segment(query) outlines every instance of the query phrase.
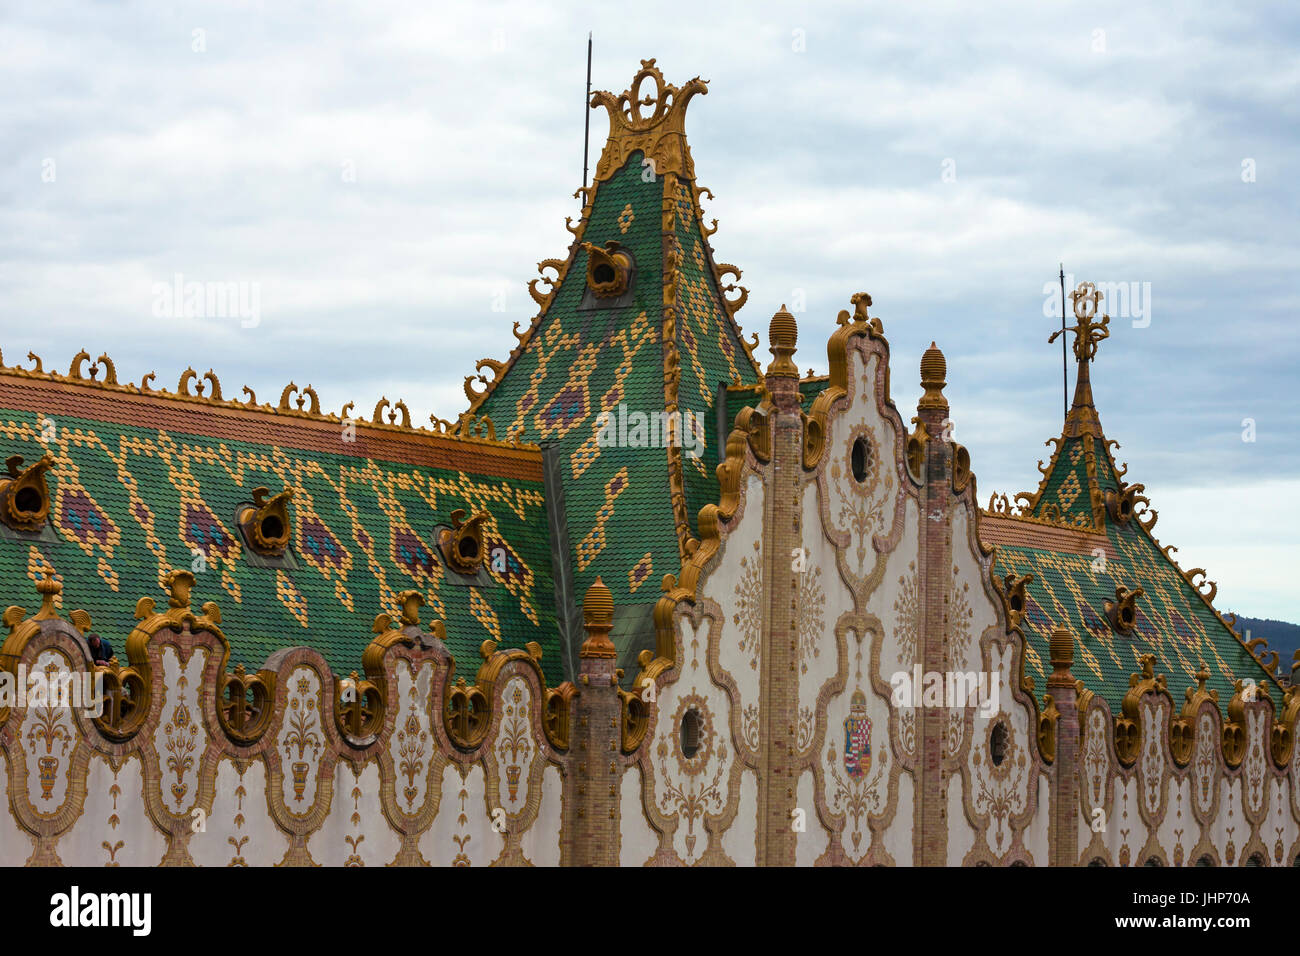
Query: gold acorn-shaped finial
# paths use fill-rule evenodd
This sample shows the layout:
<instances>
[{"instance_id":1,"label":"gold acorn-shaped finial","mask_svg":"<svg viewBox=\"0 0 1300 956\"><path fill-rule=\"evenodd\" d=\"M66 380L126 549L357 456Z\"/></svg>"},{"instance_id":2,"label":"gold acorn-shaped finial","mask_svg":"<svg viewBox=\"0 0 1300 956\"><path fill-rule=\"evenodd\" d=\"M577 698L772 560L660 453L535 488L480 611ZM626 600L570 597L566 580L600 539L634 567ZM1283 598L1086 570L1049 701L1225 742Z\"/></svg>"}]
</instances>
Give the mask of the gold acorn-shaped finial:
<instances>
[{"instance_id":1,"label":"gold acorn-shaped finial","mask_svg":"<svg viewBox=\"0 0 1300 956\"><path fill-rule=\"evenodd\" d=\"M774 357L767 370L767 376L799 378L799 370L791 359L797 349L797 321L784 305L773 315L769 327L769 349Z\"/></svg>"},{"instance_id":2,"label":"gold acorn-shaped finial","mask_svg":"<svg viewBox=\"0 0 1300 956\"><path fill-rule=\"evenodd\" d=\"M613 623L614 604L612 594L599 575L586 592L583 602L583 617L588 636L579 652L582 658L600 657L605 658L613 658L617 656L616 648L608 636Z\"/></svg>"},{"instance_id":3,"label":"gold acorn-shaped finial","mask_svg":"<svg viewBox=\"0 0 1300 956\"><path fill-rule=\"evenodd\" d=\"M931 345L923 354L920 365L921 383L925 391L918 404L918 408L948 409L948 402L942 391L946 384L946 359L933 340Z\"/></svg>"}]
</instances>

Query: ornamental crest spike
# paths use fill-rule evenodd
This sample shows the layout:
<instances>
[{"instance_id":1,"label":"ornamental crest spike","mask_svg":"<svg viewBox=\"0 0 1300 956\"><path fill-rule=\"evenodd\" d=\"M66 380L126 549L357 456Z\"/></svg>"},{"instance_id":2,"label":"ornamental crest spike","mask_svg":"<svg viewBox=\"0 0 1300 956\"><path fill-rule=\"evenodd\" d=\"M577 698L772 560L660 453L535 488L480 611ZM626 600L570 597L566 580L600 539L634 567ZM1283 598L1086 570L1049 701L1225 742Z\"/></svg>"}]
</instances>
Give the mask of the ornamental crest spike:
<instances>
[{"instance_id":1,"label":"ornamental crest spike","mask_svg":"<svg viewBox=\"0 0 1300 956\"><path fill-rule=\"evenodd\" d=\"M666 82L652 58L641 62L643 67L634 77L630 87L618 96L606 91L594 91L589 105L593 108L603 106L609 114L610 133L593 178L595 182L607 180L624 165L634 151L643 152L643 164L656 177L671 173L687 180L694 180L694 167L685 138L684 121L687 104L695 94L707 94L707 82L695 76L680 88ZM654 92L643 92L643 85L648 79L654 83Z\"/></svg>"},{"instance_id":2,"label":"ornamental crest spike","mask_svg":"<svg viewBox=\"0 0 1300 956\"><path fill-rule=\"evenodd\" d=\"M1099 310L1100 302L1104 295L1096 289L1094 282L1080 282L1076 290L1070 293L1077 325L1054 332L1049 338L1049 344L1053 342L1065 331L1072 331L1076 334L1073 349L1077 361L1081 363L1092 361L1096 357L1098 343L1109 336L1108 325L1110 316L1103 314L1100 322L1093 321Z\"/></svg>"}]
</instances>

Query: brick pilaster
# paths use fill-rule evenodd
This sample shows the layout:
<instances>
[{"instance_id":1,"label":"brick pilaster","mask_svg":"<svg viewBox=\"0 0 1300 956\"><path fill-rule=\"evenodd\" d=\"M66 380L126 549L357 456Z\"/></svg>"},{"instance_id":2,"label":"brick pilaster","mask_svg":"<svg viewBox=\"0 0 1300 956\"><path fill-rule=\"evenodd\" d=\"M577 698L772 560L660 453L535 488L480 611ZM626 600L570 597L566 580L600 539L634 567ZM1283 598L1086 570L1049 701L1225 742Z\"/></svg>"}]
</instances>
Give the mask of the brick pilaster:
<instances>
[{"instance_id":1,"label":"brick pilaster","mask_svg":"<svg viewBox=\"0 0 1300 956\"><path fill-rule=\"evenodd\" d=\"M580 651L578 692L573 701L570 797L574 811L568 821L573 830L570 860L573 866L617 866L619 861L619 763L622 704L618 691L616 650L608 635L612 625L614 604L611 593L599 577L588 590L583 601L584 626L588 635Z\"/></svg>"},{"instance_id":2,"label":"brick pilaster","mask_svg":"<svg viewBox=\"0 0 1300 956\"><path fill-rule=\"evenodd\" d=\"M771 459L772 478L767 489L764 518L769 546L765 561L767 609L760 680L763 691L760 721L763 761L760 773L760 866L794 866L797 837L792 830L792 812L797 804L795 763L797 722L797 618L798 573L794 570L792 552L801 547L799 493L802 470L803 427L798 390L798 370L791 359L796 349L797 327L793 316L782 307L772 318L768 336L774 358L767 371L765 385L773 403Z\"/></svg>"},{"instance_id":3,"label":"brick pilaster","mask_svg":"<svg viewBox=\"0 0 1300 956\"><path fill-rule=\"evenodd\" d=\"M1080 733L1076 681L1069 669L1073 661L1074 635L1067 629L1057 628L1050 639L1049 650L1053 672L1047 679L1048 691L1059 714L1055 731L1055 754L1051 776L1051 801L1049 821L1049 864L1053 866L1075 866L1078 860L1079 776Z\"/></svg>"},{"instance_id":4,"label":"brick pilaster","mask_svg":"<svg viewBox=\"0 0 1300 956\"><path fill-rule=\"evenodd\" d=\"M950 407L942 393L947 364L934 342L921 359L921 382L925 391L918 405L918 423L926 432L918 570L920 610L920 643L919 652L922 674L942 673L948 668L948 604L950 597L952 554L950 505L952 496L951 486L952 448L944 436ZM947 862L946 736L947 712L946 708L919 708L918 763L920 771L915 808L913 863L922 866L944 866ZM919 706L922 687L913 687L913 704Z\"/></svg>"}]
</instances>

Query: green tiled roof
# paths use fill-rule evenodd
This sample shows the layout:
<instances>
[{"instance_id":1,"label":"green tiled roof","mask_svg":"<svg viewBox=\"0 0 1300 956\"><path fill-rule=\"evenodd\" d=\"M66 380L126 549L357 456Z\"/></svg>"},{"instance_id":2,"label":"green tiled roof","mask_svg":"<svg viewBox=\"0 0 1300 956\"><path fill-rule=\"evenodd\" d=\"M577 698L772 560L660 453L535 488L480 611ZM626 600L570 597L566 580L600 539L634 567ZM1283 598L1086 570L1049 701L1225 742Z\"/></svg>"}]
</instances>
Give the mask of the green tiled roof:
<instances>
[{"instance_id":1,"label":"green tiled roof","mask_svg":"<svg viewBox=\"0 0 1300 956\"><path fill-rule=\"evenodd\" d=\"M58 459L48 479L53 504L48 528L37 541L7 533L0 541L0 585L5 601L30 607L40 566L49 563L63 581L63 608L84 608L123 661L136 600L145 595L164 601L161 580L172 568L197 570L193 606L215 600L236 662L254 670L277 649L304 644L320 650L337 674L358 670L377 613L398 614L397 594L410 588L426 595L423 621L442 619L461 673L473 677L481 642L491 637L510 647L538 641L549 681L562 681L540 456L528 480L488 473L493 470L406 463L445 453L452 440L414 431L360 427L356 443L337 442L337 451L323 451L301 441L303 427L281 426L270 413L246 415L240 440L203 433L204 413L173 399L128 397L158 428L66 414L53 414L54 434L42 439L42 414L8 405L31 405L24 396L98 390L47 383L42 389L8 378L0 391L0 439L4 455L21 454L30 465L48 450ZM255 566L234 517L258 485L277 492L291 486L291 568ZM433 536L456 509L490 512L483 543L500 559L482 587L451 583ZM499 447L467 444L469 457ZM104 390L98 401L115 402L122 394ZM90 400L73 394L72 411Z\"/></svg>"},{"instance_id":2,"label":"green tiled roof","mask_svg":"<svg viewBox=\"0 0 1300 956\"><path fill-rule=\"evenodd\" d=\"M679 571L680 556L670 492L668 455L662 444L644 447L602 446L598 438L600 413L659 415L665 410L665 375L670 375L663 342L665 257L675 238L679 253L675 333L679 408L704 418L706 448L697 460L683 455L683 477L692 532L699 508L716 500L714 406L719 384L758 379L722 302L688 181L648 175L640 152L632 152L621 169L596 186L582 240L600 248L613 239L633 256L635 271L628 303L599 309L586 293L587 252L575 245L566 271L531 335L476 411L492 418L499 430L517 429L522 441L553 445L558 452L577 603L598 575L611 590L619 615L612 635L628 673L638 651L653 644L648 612L659 598L662 576ZM663 230L666 183L675 181L674 226L668 237Z\"/></svg>"},{"instance_id":3,"label":"green tiled roof","mask_svg":"<svg viewBox=\"0 0 1300 956\"><path fill-rule=\"evenodd\" d=\"M1183 705L1187 687L1196 688L1195 675L1204 661L1210 672L1207 688L1217 691L1220 708L1225 710L1238 678L1273 679L1218 616L1136 517L1122 523L1109 516L1104 505L1106 491L1119 492L1122 484L1106 440L1085 434L1064 436L1029 514L1040 521L986 515L980 528L986 544L996 544L996 576L1033 574L1022 628L1028 640L1025 669L1041 693L1050 672L1049 645L1052 630L1062 625L1077 636L1072 674L1105 699L1117 714L1133 673L1141 672L1140 656L1149 653L1155 656L1155 673L1165 675L1177 709ZM1144 589L1136 604L1136 624L1127 635L1112 627L1106 613L1106 601L1114 602L1117 587ZM1089 442L1093 450L1096 480L1088 476ZM1097 491L1099 525L1094 523L1093 489ZM1043 513L1053 516L1050 523L1042 522Z\"/></svg>"}]
</instances>

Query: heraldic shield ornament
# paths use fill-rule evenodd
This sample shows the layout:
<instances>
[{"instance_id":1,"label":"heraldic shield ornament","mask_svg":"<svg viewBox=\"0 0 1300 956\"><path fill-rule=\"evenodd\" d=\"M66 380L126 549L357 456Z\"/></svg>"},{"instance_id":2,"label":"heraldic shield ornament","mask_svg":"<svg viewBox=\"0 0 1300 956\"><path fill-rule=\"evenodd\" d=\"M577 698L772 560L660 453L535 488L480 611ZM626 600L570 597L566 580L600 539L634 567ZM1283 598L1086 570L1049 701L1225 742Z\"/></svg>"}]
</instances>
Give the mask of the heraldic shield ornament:
<instances>
[{"instance_id":1,"label":"heraldic shield ornament","mask_svg":"<svg viewBox=\"0 0 1300 956\"><path fill-rule=\"evenodd\" d=\"M860 778L868 773L871 763L871 748L870 744L871 722L867 715L865 695L860 691L855 691L851 699L850 715L844 720L845 736L845 766L848 773L852 778Z\"/></svg>"}]
</instances>

